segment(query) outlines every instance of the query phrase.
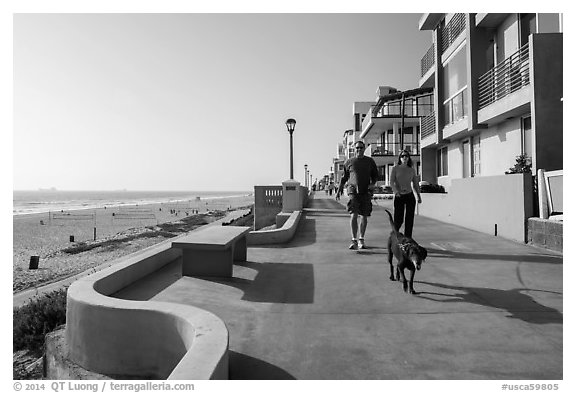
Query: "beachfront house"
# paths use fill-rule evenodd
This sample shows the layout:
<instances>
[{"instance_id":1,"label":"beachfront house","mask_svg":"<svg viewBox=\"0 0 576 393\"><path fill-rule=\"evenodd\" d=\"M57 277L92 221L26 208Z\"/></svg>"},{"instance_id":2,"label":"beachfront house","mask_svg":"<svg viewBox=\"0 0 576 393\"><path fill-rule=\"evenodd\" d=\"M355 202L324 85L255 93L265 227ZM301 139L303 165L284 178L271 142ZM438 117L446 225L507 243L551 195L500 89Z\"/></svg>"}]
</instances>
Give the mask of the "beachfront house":
<instances>
[{"instance_id":1,"label":"beachfront house","mask_svg":"<svg viewBox=\"0 0 576 393\"><path fill-rule=\"evenodd\" d=\"M431 32L432 44L421 60L420 88L433 89L433 112L421 121L421 145L422 179L445 186L448 195L431 196L421 205L420 213L467 227L521 241L526 241L528 218L537 215L537 196L534 190L534 177L538 169L551 171L563 169L562 46L562 14L452 14L422 14L418 29ZM506 175L515 164L519 156L525 157L528 174Z\"/></svg>"}]
</instances>

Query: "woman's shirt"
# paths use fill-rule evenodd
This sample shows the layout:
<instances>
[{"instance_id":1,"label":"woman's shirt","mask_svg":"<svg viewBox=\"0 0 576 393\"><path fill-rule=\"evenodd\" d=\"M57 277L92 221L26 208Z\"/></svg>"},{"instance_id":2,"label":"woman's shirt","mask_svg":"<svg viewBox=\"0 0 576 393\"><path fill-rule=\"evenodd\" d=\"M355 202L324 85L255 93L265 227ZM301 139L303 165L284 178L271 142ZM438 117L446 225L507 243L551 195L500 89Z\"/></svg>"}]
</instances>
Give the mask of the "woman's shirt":
<instances>
[{"instance_id":1,"label":"woman's shirt","mask_svg":"<svg viewBox=\"0 0 576 393\"><path fill-rule=\"evenodd\" d=\"M402 165L395 165L392 169L390 177L390 183L393 190L396 195L397 193L404 194L408 194L413 192L412 185L414 186L414 190L419 193L419 187L415 170L411 167Z\"/></svg>"}]
</instances>

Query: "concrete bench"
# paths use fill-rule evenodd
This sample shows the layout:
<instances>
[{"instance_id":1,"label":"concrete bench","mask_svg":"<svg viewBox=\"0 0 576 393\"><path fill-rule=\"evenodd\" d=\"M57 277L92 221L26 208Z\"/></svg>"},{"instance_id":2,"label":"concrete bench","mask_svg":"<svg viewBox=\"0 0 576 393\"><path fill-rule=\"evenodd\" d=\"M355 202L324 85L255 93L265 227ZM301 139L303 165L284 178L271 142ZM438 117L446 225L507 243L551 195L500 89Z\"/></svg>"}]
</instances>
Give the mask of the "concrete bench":
<instances>
[{"instance_id":1,"label":"concrete bench","mask_svg":"<svg viewBox=\"0 0 576 393\"><path fill-rule=\"evenodd\" d=\"M172 247L182 249L182 275L189 276L232 277L233 261L246 261L247 253L247 244L246 237L251 228L238 226L209 226L209 227L193 232L186 236L180 238L172 243Z\"/></svg>"}]
</instances>

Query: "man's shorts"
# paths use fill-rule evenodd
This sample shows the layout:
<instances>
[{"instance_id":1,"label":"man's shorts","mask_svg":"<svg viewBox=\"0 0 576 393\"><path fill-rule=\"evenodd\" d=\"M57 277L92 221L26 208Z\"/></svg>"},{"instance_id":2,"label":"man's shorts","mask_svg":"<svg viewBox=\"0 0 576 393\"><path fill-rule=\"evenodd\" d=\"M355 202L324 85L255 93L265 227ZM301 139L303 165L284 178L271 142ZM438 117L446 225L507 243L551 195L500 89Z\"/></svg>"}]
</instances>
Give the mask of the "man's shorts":
<instances>
[{"instance_id":1,"label":"man's shorts","mask_svg":"<svg viewBox=\"0 0 576 393\"><path fill-rule=\"evenodd\" d=\"M371 215L372 209L372 201L371 203L372 198L371 194L367 193L365 194L349 194L349 200L347 204L347 211L351 214L356 213L363 216L367 217Z\"/></svg>"}]
</instances>

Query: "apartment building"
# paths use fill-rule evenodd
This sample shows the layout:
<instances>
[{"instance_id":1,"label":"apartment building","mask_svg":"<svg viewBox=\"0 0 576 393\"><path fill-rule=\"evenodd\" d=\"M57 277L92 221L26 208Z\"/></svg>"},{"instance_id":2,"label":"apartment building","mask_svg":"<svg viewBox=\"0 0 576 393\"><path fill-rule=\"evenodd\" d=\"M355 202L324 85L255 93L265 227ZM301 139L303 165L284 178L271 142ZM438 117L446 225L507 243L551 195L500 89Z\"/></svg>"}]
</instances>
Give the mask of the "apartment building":
<instances>
[{"instance_id":1,"label":"apartment building","mask_svg":"<svg viewBox=\"0 0 576 393\"><path fill-rule=\"evenodd\" d=\"M441 184L449 191L453 179L502 175L514 165L517 156L526 153L534 175L537 169L554 170L563 168L562 145L563 141L562 102L563 59L562 14L431 14L422 15L418 29L431 32L432 45L421 61L420 87L433 89L434 111L422 121L421 140L422 179Z\"/></svg>"},{"instance_id":2,"label":"apartment building","mask_svg":"<svg viewBox=\"0 0 576 393\"><path fill-rule=\"evenodd\" d=\"M421 75L419 87L432 89L434 111L421 120L421 144L422 180L443 185L448 194L427 195L419 209L420 214L476 230L520 241L527 241L528 219L538 215L533 178L539 168L549 171L563 169L563 39L561 14L439 14L422 15L418 29L431 32L431 46L421 59ZM532 173L505 175L521 155L525 155L531 165Z\"/></svg>"},{"instance_id":3,"label":"apartment building","mask_svg":"<svg viewBox=\"0 0 576 393\"><path fill-rule=\"evenodd\" d=\"M421 118L427 118L433 111L433 87L424 87L406 91L399 91L395 88L387 86L381 86L378 90L378 97L376 102L370 109L363 121L360 138L368 142L365 154L372 157L375 161L379 172L378 185L390 185L390 174L393 167L396 163L401 150L406 150L410 152L414 166L418 175L421 175L420 138Z\"/></svg>"}]
</instances>

